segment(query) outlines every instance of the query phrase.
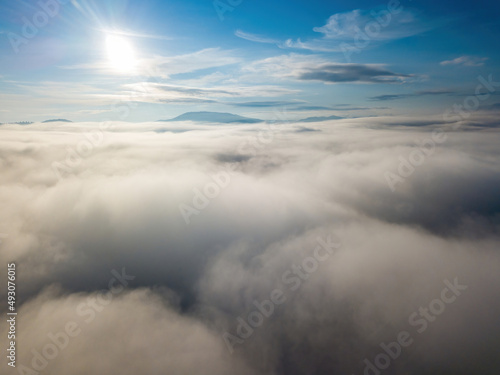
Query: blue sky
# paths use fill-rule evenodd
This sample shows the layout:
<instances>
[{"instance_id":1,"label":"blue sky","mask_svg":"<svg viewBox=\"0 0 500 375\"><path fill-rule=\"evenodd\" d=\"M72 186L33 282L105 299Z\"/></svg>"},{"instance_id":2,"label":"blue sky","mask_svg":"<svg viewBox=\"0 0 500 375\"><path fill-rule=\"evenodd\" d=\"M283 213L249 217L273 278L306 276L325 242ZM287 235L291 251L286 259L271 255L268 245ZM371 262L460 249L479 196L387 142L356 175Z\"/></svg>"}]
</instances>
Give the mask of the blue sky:
<instances>
[{"instance_id":1,"label":"blue sky","mask_svg":"<svg viewBox=\"0 0 500 375\"><path fill-rule=\"evenodd\" d=\"M266 119L285 108L290 119L333 115L346 116L441 113L473 92L480 76L492 76L500 82L498 42L500 24L497 16L500 6L494 2L418 1L295 1L224 0L142 1L70 1L42 0L3 2L0 6L0 122L65 118L77 121L101 121L106 120L151 121L173 117L188 111L220 111Z\"/></svg>"}]
</instances>

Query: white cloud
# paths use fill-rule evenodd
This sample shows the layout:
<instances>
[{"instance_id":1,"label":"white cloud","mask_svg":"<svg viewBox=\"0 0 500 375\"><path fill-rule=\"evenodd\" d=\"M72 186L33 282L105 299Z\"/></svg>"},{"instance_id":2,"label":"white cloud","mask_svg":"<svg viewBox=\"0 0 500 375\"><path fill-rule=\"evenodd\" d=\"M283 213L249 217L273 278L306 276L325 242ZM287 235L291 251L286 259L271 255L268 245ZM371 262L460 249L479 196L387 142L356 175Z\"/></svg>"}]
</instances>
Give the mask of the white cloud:
<instances>
[{"instance_id":1,"label":"white cloud","mask_svg":"<svg viewBox=\"0 0 500 375\"><path fill-rule=\"evenodd\" d=\"M474 67L483 66L484 64L488 59L487 57L482 57L470 56L464 55L466 56L461 56L451 60L442 61L440 64L444 66L451 65L461 65L469 67Z\"/></svg>"},{"instance_id":2,"label":"white cloud","mask_svg":"<svg viewBox=\"0 0 500 375\"><path fill-rule=\"evenodd\" d=\"M246 40L261 43L276 44L280 43L278 42L280 41L269 38L249 33L245 32L241 30L236 30L234 34L238 37Z\"/></svg>"},{"instance_id":3,"label":"white cloud","mask_svg":"<svg viewBox=\"0 0 500 375\"><path fill-rule=\"evenodd\" d=\"M157 73L162 77L169 77L176 74L194 72L199 70L229 65L238 63L242 61L241 58L234 56L234 52L232 51L221 50L220 48L208 48L192 53L169 57L158 56L156 57L143 60L144 70L152 76L156 76Z\"/></svg>"},{"instance_id":4,"label":"white cloud","mask_svg":"<svg viewBox=\"0 0 500 375\"><path fill-rule=\"evenodd\" d=\"M138 59L136 66L132 73L127 73L135 76L158 77L167 78L176 74L195 72L204 69L219 67L239 63L242 59L235 56L233 51L222 50L219 48L209 48L181 55L171 56L158 56L147 58ZM64 69L85 70L93 70L97 73L106 74L114 74L121 75L122 73L110 67L107 61L96 61L91 63L63 66L59 67Z\"/></svg>"},{"instance_id":5,"label":"white cloud","mask_svg":"<svg viewBox=\"0 0 500 375\"><path fill-rule=\"evenodd\" d=\"M22 374L21 365L33 369L33 357L37 360L39 366L43 366L41 373L82 375L92 373L123 374L129 375L136 374L139 369L150 374L163 374L167 368L170 373L207 374L234 374L234 370L241 374L249 375L256 374L243 361L230 356L218 334L208 328L199 320L180 315L175 300L168 300L169 290L159 290L155 292L145 289L128 290L113 298L110 303L95 310L89 304L89 300L98 298L98 293L85 293L66 295L52 288L41 294L35 299L22 306L19 312L26 323L18 326L17 341L20 345L17 358L17 368ZM58 349L56 358L50 358L44 363L41 359L45 349L54 343L48 335L57 335L64 345L65 326L72 321L75 337L68 336L67 346L63 350ZM3 362L5 374L12 373ZM77 310L77 306L84 306L84 309ZM39 353L39 357L35 357L34 352ZM3 328L1 333L7 335Z\"/></svg>"},{"instance_id":6,"label":"white cloud","mask_svg":"<svg viewBox=\"0 0 500 375\"><path fill-rule=\"evenodd\" d=\"M399 39L419 34L433 27L425 24L414 12L407 10L402 10L397 13L390 13L386 10L365 10L357 9L352 11L331 15L324 26L314 28L313 31L323 34L325 39L332 40L351 40L360 36L360 32L365 34L368 27L368 32L373 32L369 35L370 39L379 41ZM368 25L379 25L377 26L368 26Z\"/></svg>"},{"instance_id":7,"label":"white cloud","mask_svg":"<svg viewBox=\"0 0 500 375\"><path fill-rule=\"evenodd\" d=\"M2 175L0 232L8 234L0 253L0 263L17 262L24 293L18 302L19 316L18 364L30 365L33 349L40 350L47 341L47 332L58 332L70 319L82 324L82 332L46 369L51 374L134 374L138 371L159 375L169 368L175 373L204 374L246 374L363 373L363 359L380 353L380 342L394 341L400 330L415 330L408 322L408 315L439 297L445 279L457 279L469 288L435 320L391 366L391 372L402 373L429 366L451 374L463 371L496 375L498 367L500 253L499 149L500 132L496 113L476 113L457 131L449 131L448 138L393 194L387 187L383 172L399 168L399 155L408 156L436 129L450 129L436 118L422 116L351 119L307 124L314 131L301 133L301 124L287 123L277 125L272 137L266 125L198 125L191 123L114 123L97 147L81 148L86 154L67 177L59 181L51 169L52 162L66 160L67 155L99 127L93 123L6 125L0 127L0 171ZM287 301L230 356L223 343L222 332L235 333L239 317L245 317L277 287L286 291ZM340 250L302 283L301 289L293 293L280 276L315 250L317 238L332 235L341 241ZM74 310L108 285L110 270L124 268L135 278L124 292L103 309L89 325ZM192 204L195 189L203 189L231 162L235 171L229 183L187 226L179 211L179 203ZM5 365L5 356L0 361L7 375L18 373ZM2 324L0 335L5 338L7 326ZM6 289L0 295L5 300Z\"/></svg>"},{"instance_id":8,"label":"white cloud","mask_svg":"<svg viewBox=\"0 0 500 375\"><path fill-rule=\"evenodd\" d=\"M391 12L383 8L362 10L358 9L346 12L333 14L324 26L312 28L314 31L324 35L320 38L316 38L304 40L291 38L284 41L277 41L263 36L259 36L243 32L239 30L235 33L239 37L256 42L277 44L281 48L303 49L318 52L335 52L344 51L342 44L346 43L353 44L357 41L362 44L367 43L373 46L382 42L400 39L420 34L445 24L449 20L443 19L432 21L426 20L422 15L410 10L406 10L401 7L396 11Z\"/></svg>"}]
</instances>

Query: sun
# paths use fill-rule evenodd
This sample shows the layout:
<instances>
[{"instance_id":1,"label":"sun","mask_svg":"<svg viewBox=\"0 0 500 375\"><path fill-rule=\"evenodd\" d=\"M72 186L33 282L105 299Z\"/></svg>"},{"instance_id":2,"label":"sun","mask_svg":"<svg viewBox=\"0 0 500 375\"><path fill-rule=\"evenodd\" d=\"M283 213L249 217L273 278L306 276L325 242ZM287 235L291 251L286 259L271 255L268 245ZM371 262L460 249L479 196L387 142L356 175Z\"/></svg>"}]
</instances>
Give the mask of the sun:
<instances>
[{"instance_id":1,"label":"sun","mask_svg":"<svg viewBox=\"0 0 500 375\"><path fill-rule=\"evenodd\" d=\"M110 66L115 70L124 73L131 72L136 65L137 61L135 55L134 49L127 39L119 36L113 35L108 35L106 39L106 47L108 59Z\"/></svg>"}]
</instances>

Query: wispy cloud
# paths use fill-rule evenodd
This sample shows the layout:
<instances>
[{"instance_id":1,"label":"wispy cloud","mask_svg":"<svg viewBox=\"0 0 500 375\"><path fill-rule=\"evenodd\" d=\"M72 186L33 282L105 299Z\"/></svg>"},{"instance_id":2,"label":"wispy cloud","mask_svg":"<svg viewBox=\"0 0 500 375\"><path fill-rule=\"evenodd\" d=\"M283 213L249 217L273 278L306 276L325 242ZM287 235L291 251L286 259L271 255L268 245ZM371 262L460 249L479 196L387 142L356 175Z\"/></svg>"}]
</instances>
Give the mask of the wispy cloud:
<instances>
[{"instance_id":1,"label":"wispy cloud","mask_svg":"<svg viewBox=\"0 0 500 375\"><path fill-rule=\"evenodd\" d=\"M297 91L274 86L220 86L216 88L211 88L191 87L161 83L143 82L134 83L122 85L122 95L126 96L131 100L139 102L156 103L183 103L187 104L200 103L212 103L217 102L219 98L244 97L274 97L294 93ZM224 103L239 106L256 107L261 106L272 106L273 103L280 103L278 102L248 102L246 103Z\"/></svg>"},{"instance_id":2,"label":"wispy cloud","mask_svg":"<svg viewBox=\"0 0 500 375\"><path fill-rule=\"evenodd\" d=\"M302 105L294 108L291 108L291 110L298 111L307 111L326 110L335 110L332 108L324 106L306 105Z\"/></svg>"},{"instance_id":3,"label":"wispy cloud","mask_svg":"<svg viewBox=\"0 0 500 375\"><path fill-rule=\"evenodd\" d=\"M135 32L131 31L124 30L102 29L98 29L98 31L108 34L124 36L135 38L144 38L151 39L166 40L170 40L175 39L172 37L168 37L170 36L152 34Z\"/></svg>"},{"instance_id":4,"label":"wispy cloud","mask_svg":"<svg viewBox=\"0 0 500 375\"><path fill-rule=\"evenodd\" d=\"M460 65L470 67L474 67L483 66L484 64L488 59L487 57L483 57L471 56L464 55L451 60L449 60L443 61L439 64L444 66L453 65Z\"/></svg>"},{"instance_id":5,"label":"wispy cloud","mask_svg":"<svg viewBox=\"0 0 500 375\"><path fill-rule=\"evenodd\" d=\"M325 25L313 28L315 32L322 34L321 38L315 38L304 41L300 38L296 39L291 38L282 42L264 37L238 31L236 36L256 42L277 44L280 48L289 48L302 49L319 52L334 52L342 50L342 43L352 43L357 39L365 40L369 39L371 43L395 40L417 35L445 24L449 20L441 19L430 21L425 19L423 15L411 10L400 9L398 12L392 13L380 8L371 9L356 9L351 11L334 14L330 16Z\"/></svg>"},{"instance_id":6,"label":"wispy cloud","mask_svg":"<svg viewBox=\"0 0 500 375\"><path fill-rule=\"evenodd\" d=\"M223 50L219 48L208 48L192 53L168 57L156 57L151 59L145 60L145 65L150 66L152 71L158 71L161 76L165 78L176 74L193 72L199 70L224 66L238 63L242 61L241 58L234 56L233 51Z\"/></svg>"},{"instance_id":7,"label":"wispy cloud","mask_svg":"<svg viewBox=\"0 0 500 375\"><path fill-rule=\"evenodd\" d=\"M405 94L390 94L374 96L369 98L370 100L375 101L388 101L409 98L427 96L453 95L457 92L449 90L429 90L427 91L418 91L413 93Z\"/></svg>"},{"instance_id":8,"label":"wispy cloud","mask_svg":"<svg viewBox=\"0 0 500 375\"><path fill-rule=\"evenodd\" d=\"M243 39L254 42L262 43L275 44L279 44L280 42L281 41L277 40L258 35L245 32L241 30L236 30L234 34L236 36Z\"/></svg>"},{"instance_id":9,"label":"wispy cloud","mask_svg":"<svg viewBox=\"0 0 500 375\"><path fill-rule=\"evenodd\" d=\"M395 40L419 34L434 27L431 23L424 21L420 15L413 11L407 10L402 10L397 13L378 15L379 9L370 9L366 10L356 9L348 12L338 13L330 16L327 22L324 26L314 28L313 31L323 34L324 38L330 40L344 40L353 39L360 36L370 23L378 22L377 32L370 33L369 37L373 40ZM378 16L383 19L377 20Z\"/></svg>"},{"instance_id":10,"label":"wispy cloud","mask_svg":"<svg viewBox=\"0 0 500 375\"><path fill-rule=\"evenodd\" d=\"M257 102L253 101L255 102L246 102L224 103L227 104L238 107L248 107L252 108L269 107L276 107L293 106L297 105L297 102L291 101L261 101Z\"/></svg>"},{"instance_id":11,"label":"wispy cloud","mask_svg":"<svg viewBox=\"0 0 500 375\"><path fill-rule=\"evenodd\" d=\"M180 55L168 56L157 56L138 60L134 75L154 77L168 78L176 74L190 73L205 69L220 67L239 63L243 61L241 58L234 56L233 51L223 50L219 48L208 48L194 52ZM78 70L93 70L97 73L106 74L122 74L110 67L107 61L101 60L88 63L63 66L59 68Z\"/></svg>"}]
</instances>

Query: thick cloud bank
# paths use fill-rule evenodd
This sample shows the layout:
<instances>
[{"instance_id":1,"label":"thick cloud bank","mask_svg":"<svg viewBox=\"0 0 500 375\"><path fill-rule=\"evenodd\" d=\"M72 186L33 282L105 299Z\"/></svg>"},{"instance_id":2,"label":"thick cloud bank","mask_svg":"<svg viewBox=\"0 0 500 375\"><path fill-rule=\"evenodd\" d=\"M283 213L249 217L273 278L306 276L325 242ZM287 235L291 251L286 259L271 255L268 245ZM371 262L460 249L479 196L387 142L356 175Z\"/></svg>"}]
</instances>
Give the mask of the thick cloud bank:
<instances>
[{"instance_id":1,"label":"thick cloud bank","mask_svg":"<svg viewBox=\"0 0 500 375\"><path fill-rule=\"evenodd\" d=\"M0 360L3 374L270 374L277 375L322 374L499 374L500 360L497 353L500 342L500 215L500 176L499 155L500 132L491 114L478 115L466 123L448 123L432 118L363 118L302 124L286 123L238 125L179 123L94 123L11 125L0 126L0 202L0 232L8 235L0 245L0 264L17 263L18 311L16 330L16 368L8 367L5 354ZM8 325L2 322L0 336L7 337ZM6 289L1 289L2 300L6 300Z\"/></svg>"}]
</instances>

